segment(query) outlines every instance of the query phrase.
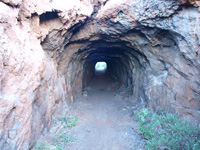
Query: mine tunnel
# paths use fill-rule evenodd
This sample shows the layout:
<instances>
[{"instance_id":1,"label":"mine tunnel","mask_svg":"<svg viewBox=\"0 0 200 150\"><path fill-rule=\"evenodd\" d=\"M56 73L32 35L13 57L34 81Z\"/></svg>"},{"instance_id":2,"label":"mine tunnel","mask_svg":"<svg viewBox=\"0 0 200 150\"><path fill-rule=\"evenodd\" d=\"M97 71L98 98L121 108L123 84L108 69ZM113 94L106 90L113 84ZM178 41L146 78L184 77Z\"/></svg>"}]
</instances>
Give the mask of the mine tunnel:
<instances>
[{"instance_id":1,"label":"mine tunnel","mask_svg":"<svg viewBox=\"0 0 200 150\"><path fill-rule=\"evenodd\" d=\"M108 85L115 83L118 85L115 89L120 95L132 97L132 102L139 105L143 102L155 110L158 106L164 108L171 112L175 112L176 108L172 107L170 99L177 97L177 87L171 88L172 84L171 81L176 82L183 86L184 86L189 75L186 70L193 63L187 59L189 56L182 52L182 48L180 42L186 42L183 37L176 32L167 28L154 27L142 25L141 23L136 22L133 27L127 27L127 24L115 22L102 18L99 20L87 20L83 23L78 23L67 30L53 30L41 41L41 45L46 54L56 62L56 67L58 74L65 78L64 87L64 92L67 101L72 103L78 99L91 83L94 80L102 78L106 78ZM98 76L95 72L95 66L97 62L106 62L107 66L107 69L104 76ZM54 19L40 19L41 26L47 23L54 25L54 21L61 21L58 15L54 13L50 16L58 16L56 17L50 17ZM179 75L185 79L180 83ZM187 97L181 99L181 95L178 99L187 101ZM195 99L199 97L197 95L193 95Z\"/></svg>"},{"instance_id":2,"label":"mine tunnel","mask_svg":"<svg viewBox=\"0 0 200 150\"><path fill-rule=\"evenodd\" d=\"M144 80L144 71L148 64L148 60L147 60L145 55L131 47L130 47L125 44L127 42L108 42L101 39L100 40L90 43L85 48L78 51L74 53L73 58L70 64L72 68L76 68L78 70L70 73L74 73L74 77L72 81L72 85L74 85L74 91L75 97L81 93L80 91L85 91L90 84L96 80L102 80L102 81L106 80L107 86L112 85L110 84L116 83L117 87L114 89L125 96L134 96L137 100L138 96L144 96L144 91L142 88L144 82L139 82ZM106 62L107 68L105 72L99 74L95 72L95 66L97 62ZM76 80L80 80L77 83Z\"/></svg>"},{"instance_id":3,"label":"mine tunnel","mask_svg":"<svg viewBox=\"0 0 200 150\"><path fill-rule=\"evenodd\" d=\"M109 79L110 83L116 82L118 86L118 90L116 89L119 93L129 96L133 96L138 102L143 101L147 101L149 94L145 93L148 86L155 83L149 83L154 81L153 77L159 75L167 78L162 74L167 74L168 69L171 65L171 61L174 61L176 55L180 55L174 33L170 31L158 28L146 27L138 23L134 29L126 29L123 25L125 24L114 24L107 20L106 24L110 24L106 31L102 31L104 25L99 24L94 20L89 20L83 24L78 24L70 29L70 32L63 34L62 31L53 31L44 38L41 44L46 53L57 60L58 66L58 71L65 76L66 91L69 101L72 102L89 86L92 79L96 79L95 68L96 63L102 61L107 63L107 69L103 77ZM40 19L40 23L43 25L51 21L55 20L59 21L59 17L56 12L44 14ZM165 55L165 52L170 53L173 51L174 49L174 57ZM163 83L165 79L157 79L162 81L158 81ZM70 40L67 34L71 35ZM159 97L156 93L156 99ZM162 93L162 89L160 89Z\"/></svg>"},{"instance_id":4,"label":"mine tunnel","mask_svg":"<svg viewBox=\"0 0 200 150\"><path fill-rule=\"evenodd\" d=\"M163 30L158 28L143 27L139 23L137 28L129 31L126 30L119 34L113 33L103 33L95 28L95 25L90 21L82 26L78 26L73 29L73 33L69 41L66 43L66 37L60 35L60 32L54 31L43 40L42 45L43 49L57 61L58 65L57 70L65 76L65 81L67 98L71 103L78 98L87 88L93 80L91 80L101 78L95 74L95 64L102 61L107 63L107 69L103 77L108 79L108 84L116 83L118 86L115 91L119 93L123 96L127 96L131 97L139 103L147 102L147 100L152 98L159 99L161 98L165 88L166 88L163 83L165 82L168 74L168 70L172 65L172 61L178 58L174 57L181 57L174 33L167 30ZM157 104L153 102L153 107L156 107ZM154 87L155 91L150 89L150 87ZM87 36L83 35L87 32ZM157 89L160 93L156 92Z\"/></svg>"}]
</instances>

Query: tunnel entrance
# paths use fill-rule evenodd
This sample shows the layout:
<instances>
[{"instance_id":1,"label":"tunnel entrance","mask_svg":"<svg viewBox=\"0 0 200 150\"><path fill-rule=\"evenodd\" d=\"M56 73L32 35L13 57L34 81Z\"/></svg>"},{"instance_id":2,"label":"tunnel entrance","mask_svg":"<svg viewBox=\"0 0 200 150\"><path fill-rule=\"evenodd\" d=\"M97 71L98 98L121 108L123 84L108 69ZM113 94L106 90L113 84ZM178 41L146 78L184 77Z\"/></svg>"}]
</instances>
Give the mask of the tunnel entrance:
<instances>
[{"instance_id":1,"label":"tunnel entrance","mask_svg":"<svg viewBox=\"0 0 200 150\"><path fill-rule=\"evenodd\" d=\"M114 92L127 97L133 97L130 101L134 105L139 105L148 104L154 109L156 109L158 105L163 106L173 112L174 110L169 99L175 97L170 90L174 90L169 88L172 84L171 79L177 80L179 78L171 74L182 75L182 72L177 71L181 69L184 63L185 67L189 61L185 60L185 56L180 52L180 48L177 42L180 37L176 38L177 34L169 30L156 27L151 27L138 24L131 29L118 30L119 24L113 24L105 19L106 26L92 20L89 20L81 25L79 24L70 30L70 37L61 36L62 32L53 31L46 37L42 43L42 47L50 55L47 55L58 63L56 67L59 77L63 78L64 81L63 86L64 95L69 102L74 103L90 85L93 79L97 79L97 74L98 70L94 67L100 62L104 62L107 64L107 68L103 72L105 76L109 77L109 82L118 84L118 88ZM56 45L51 46L51 41L58 41ZM187 74L183 76L187 79ZM58 46L61 42L62 47Z\"/></svg>"}]
</instances>

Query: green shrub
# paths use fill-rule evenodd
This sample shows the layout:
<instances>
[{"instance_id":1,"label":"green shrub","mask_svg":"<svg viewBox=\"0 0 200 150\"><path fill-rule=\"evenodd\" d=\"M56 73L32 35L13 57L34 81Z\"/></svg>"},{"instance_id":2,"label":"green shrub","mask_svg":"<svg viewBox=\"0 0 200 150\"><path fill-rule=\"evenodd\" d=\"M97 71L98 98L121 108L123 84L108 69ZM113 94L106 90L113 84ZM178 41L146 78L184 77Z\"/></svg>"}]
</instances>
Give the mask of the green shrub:
<instances>
[{"instance_id":1,"label":"green shrub","mask_svg":"<svg viewBox=\"0 0 200 150\"><path fill-rule=\"evenodd\" d=\"M72 137L71 137L68 135L62 132L57 135L56 134L56 138L53 139L54 142L58 141L56 142L68 143L73 142L76 140Z\"/></svg>"},{"instance_id":2,"label":"green shrub","mask_svg":"<svg viewBox=\"0 0 200 150\"><path fill-rule=\"evenodd\" d=\"M179 118L177 114L170 114L165 111L161 111L157 113L149 112L148 109L142 109L136 113L134 117L135 120L139 122L139 124L138 128L142 133L142 134L146 140L147 138L147 144L145 145L145 149L156 150L156 149L177 150L200 150L200 128L196 126L190 125L187 121L183 121Z\"/></svg>"},{"instance_id":3,"label":"green shrub","mask_svg":"<svg viewBox=\"0 0 200 150\"><path fill-rule=\"evenodd\" d=\"M78 117L74 117L73 120L69 121L65 118L67 117L63 118L63 122L65 123L65 127L70 128L74 126L76 126L76 125L78 121Z\"/></svg>"}]
</instances>

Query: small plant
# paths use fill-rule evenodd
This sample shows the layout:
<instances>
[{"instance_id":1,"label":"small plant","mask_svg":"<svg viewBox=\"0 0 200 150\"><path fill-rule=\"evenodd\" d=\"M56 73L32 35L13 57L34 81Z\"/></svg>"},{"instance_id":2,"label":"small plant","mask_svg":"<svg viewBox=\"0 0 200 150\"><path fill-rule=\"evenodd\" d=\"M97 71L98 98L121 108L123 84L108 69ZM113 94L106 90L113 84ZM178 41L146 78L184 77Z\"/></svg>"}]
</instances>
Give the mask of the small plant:
<instances>
[{"instance_id":1,"label":"small plant","mask_svg":"<svg viewBox=\"0 0 200 150\"><path fill-rule=\"evenodd\" d=\"M70 144L70 143L75 141L75 138L74 138L70 136L66 134L68 133L61 132L60 133L56 135L56 137L52 139L52 142L55 143L63 145L65 145L68 144L66 145Z\"/></svg>"},{"instance_id":2,"label":"small plant","mask_svg":"<svg viewBox=\"0 0 200 150\"><path fill-rule=\"evenodd\" d=\"M56 140L59 140L60 142L67 143L73 142L76 140L72 137L71 137L68 135L62 132L59 134L58 133Z\"/></svg>"},{"instance_id":3,"label":"small plant","mask_svg":"<svg viewBox=\"0 0 200 150\"><path fill-rule=\"evenodd\" d=\"M139 124L138 128L141 132L144 137L147 141L147 143L145 147L145 149L155 150L156 149L161 149L180 150L200 150L200 128L196 126L190 125L187 121L183 121L179 118L177 114L170 114L165 112L167 111L160 111L157 113L153 113L148 111L148 109L142 109L136 113L134 117L135 120L139 122Z\"/></svg>"},{"instance_id":4,"label":"small plant","mask_svg":"<svg viewBox=\"0 0 200 150\"><path fill-rule=\"evenodd\" d=\"M69 129L70 128L71 128L76 125L78 121L78 117L75 117L71 119L67 119L66 117L63 118L58 120L59 130L55 133L53 138L51 139L50 143L46 142L41 142L37 144L34 148L34 150L64 150L65 145L75 141L75 138L71 137L67 134Z\"/></svg>"},{"instance_id":5,"label":"small plant","mask_svg":"<svg viewBox=\"0 0 200 150\"><path fill-rule=\"evenodd\" d=\"M38 144L34 147L34 150L64 150L62 146L60 145L55 146L48 143L42 142Z\"/></svg>"},{"instance_id":6,"label":"small plant","mask_svg":"<svg viewBox=\"0 0 200 150\"><path fill-rule=\"evenodd\" d=\"M64 124L65 122L65 127L70 128L74 126L76 126L78 119L78 117L76 117L72 120L71 121L67 121L66 117L64 117L63 120Z\"/></svg>"},{"instance_id":7,"label":"small plant","mask_svg":"<svg viewBox=\"0 0 200 150\"><path fill-rule=\"evenodd\" d=\"M55 150L64 150L64 149L61 145L57 145Z\"/></svg>"}]
</instances>

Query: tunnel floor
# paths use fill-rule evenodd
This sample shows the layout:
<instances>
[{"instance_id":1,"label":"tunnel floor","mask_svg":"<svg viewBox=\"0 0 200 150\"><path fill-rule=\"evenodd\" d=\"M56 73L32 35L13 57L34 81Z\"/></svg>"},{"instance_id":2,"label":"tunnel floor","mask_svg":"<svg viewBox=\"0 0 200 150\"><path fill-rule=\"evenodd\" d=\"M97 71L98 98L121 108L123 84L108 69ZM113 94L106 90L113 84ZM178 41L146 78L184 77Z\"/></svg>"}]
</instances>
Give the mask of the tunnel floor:
<instances>
[{"instance_id":1,"label":"tunnel floor","mask_svg":"<svg viewBox=\"0 0 200 150\"><path fill-rule=\"evenodd\" d=\"M63 130L62 132L69 136L74 138L74 141L64 145L64 149L68 150L133 150L137 149L138 150L143 149L144 145L144 141L137 131L137 123L133 119L132 108L128 102L120 97L116 96L117 83L115 83L110 78L105 75L97 75L91 82L91 83L87 89L88 89L87 93L83 93L82 97L69 106L70 111L70 115L78 117L78 121L76 125L65 132ZM58 129L56 132L60 132ZM46 137L50 137L48 134Z\"/></svg>"}]
</instances>

